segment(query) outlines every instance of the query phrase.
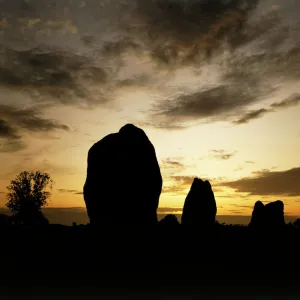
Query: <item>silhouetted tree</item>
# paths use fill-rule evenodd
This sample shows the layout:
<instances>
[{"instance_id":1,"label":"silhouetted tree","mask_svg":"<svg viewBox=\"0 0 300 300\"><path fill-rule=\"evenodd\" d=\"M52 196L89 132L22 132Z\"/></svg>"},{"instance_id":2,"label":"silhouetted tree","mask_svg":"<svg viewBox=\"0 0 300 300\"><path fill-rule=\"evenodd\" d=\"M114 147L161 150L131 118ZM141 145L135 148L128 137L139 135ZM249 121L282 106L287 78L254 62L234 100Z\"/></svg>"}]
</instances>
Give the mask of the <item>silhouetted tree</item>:
<instances>
[{"instance_id":1,"label":"silhouetted tree","mask_svg":"<svg viewBox=\"0 0 300 300\"><path fill-rule=\"evenodd\" d=\"M4 214L0 214L0 226L6 226L11 225L12 220L11 216L6 215Z\"/></svg>"},{"instance_id":2,"label":"silhouetted tree","mask_svg":"<svg viewBox=\"0 0 300 300\"><path fill-rule=\"evenodd\" d=\"M13 221L16 224L44 224L49 222L44 216L41 210L42 207L46 205L49 198L51 194L50 191L52 187L53 182L49 174L38 171L34 172L23 171L13 180L12 180L7 188L8 190L7 197L7 201L6 205L12 213Z\"/></svg>"}]
</instances>

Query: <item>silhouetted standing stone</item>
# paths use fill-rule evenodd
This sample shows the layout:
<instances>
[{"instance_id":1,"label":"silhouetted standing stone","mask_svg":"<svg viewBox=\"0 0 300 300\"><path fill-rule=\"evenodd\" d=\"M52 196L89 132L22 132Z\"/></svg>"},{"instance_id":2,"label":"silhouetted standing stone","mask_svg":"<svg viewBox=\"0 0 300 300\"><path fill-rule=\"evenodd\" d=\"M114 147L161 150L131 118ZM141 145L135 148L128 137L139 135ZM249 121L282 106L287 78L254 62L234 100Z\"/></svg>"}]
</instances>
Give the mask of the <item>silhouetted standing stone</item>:
<instances>
[{"instance_id":1,"label":"silhouetted standing stone","mask_svg":"<svg viewBox=\"0 0 300 300\"><path fill-rule=\"evenodd\" d=\"M285 225L284 214L284 205L282 201L278 200L277 201L271 202L265 205L266 217L266 223L268 227L273 228L280 228L284 226Z\"/></svg>"},{"instance_id":2,"label":"silhouetted standing stone","mask_svg":"<svg viewBox=\"0 0 300 300\"><path fill-rule=\"evenodd\" d=\"M256 229L273 229L282 227L285 225L284 216L284 205L282 201L278 200L277 201L271 202L265 205L260 201L256 202L252 213L252 217L250 223L249 222L249 227Z\"/></svg>"},{"instance_id":3,"label":"silhouetted standing stone","mask_svg":"<svg viewBox=\"0 0 300 300\"><path fill-rule=\"evenodd\" d=\"M157 216L156 211L158 206L162 185L162 178L154 147L143 130L131 124L127 124L120 129L118 133L109 134L91 147L88 153L87 172L86 181L84 187L84 198L91 225L135 224L157 224Z\"/></svg>"},{"instance_id":4,"label":"silhouetted standing stone","mask_svg":"<svg viewBox=\"0 0 300 300\"><path fill-rule=\"evenodd\" d=\"M182 216L181 225L191 225L198 228L212 228L215 224L215 220L217 209L215 198L209 181L202 181L201 179L195 178L192 184L189 192L185 200Z\"/></svg>"},{"instance_id":5,"label":"silhouetted standing stone","mask_svg":"<svg viewBox=\"0 0 300 300\"><path fill-rule=\"evenodd\" d=\"M254 206L250 223L249 222L249 227L254 228L260 228L265 226L265 221L266 223L265 216L265 208L264 204L260 201L257 201Z\"/></svg>"}]
</instances>

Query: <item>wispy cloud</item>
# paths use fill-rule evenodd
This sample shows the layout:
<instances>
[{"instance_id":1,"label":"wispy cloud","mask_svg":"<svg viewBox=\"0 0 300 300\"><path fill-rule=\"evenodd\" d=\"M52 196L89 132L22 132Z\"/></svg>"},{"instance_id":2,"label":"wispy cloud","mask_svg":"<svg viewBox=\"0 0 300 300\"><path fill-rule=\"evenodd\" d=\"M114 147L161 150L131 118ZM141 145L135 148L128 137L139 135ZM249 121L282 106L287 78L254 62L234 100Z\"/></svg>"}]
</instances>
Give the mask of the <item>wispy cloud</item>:
<instances>
[{"instance_id":1,"label":"wispy cloud","mask_svg":"<svg viewBox=\"0 0 300 300\"><path fill-rule=\"evenodd\" d=\"M280 109L282 109L292 107L298 105L300 102L300 94L296 93L297 94L293 94L287 98L279 102L274 102L276 103L271 104L269 108L264 108L247 112L239 119L233 122L233 123L237 125L249 123L250 121L263 117L265 114L278 111Z\"/></svg>"},{"instance_id":2,"label":"wispy cloud","mask_svg":"<svg viewBox=\"0 0 300 300\"><path fill-rule=\"evenodd\" d=\"M233 157L236 153L237 152L226 152L225 150L221 149L215 149L211 151L213 153L213 157L216 159L221 160L228 160Z\"/></svg>"},{"instance_id":3,"label":"wispy cloud","mask_svg":"<svg viewBox=\"0 0 300 300\"><path fill-rule=\"evenodd\" d=\"M83 195L83 191L71 189L57 189L59 192L64 193L68 193L78 195Z\"/></svg>"},{"instance_id":4,"label":"wispy cloud","mask_svg":"<svg viewBox=\"0 0 300 300\"><path fill-rule=\"evenodd\" d=\"M153 109L153 113L151 117L158 121L157 123L152 122L154 127L158 123L161 127L167 120L169 123L168 128L164 128L168 130L171 123L176 127L192 121L212 122L223 121L225 117L232 117L239 111L245 107L260 100L265 92L263 90L259 91L257 86L252 86L252 93L244 92L249 89L249 82L244 81L236 84L221 85L214 87L201 90L194 93L181 95L173 99L163 101L155 104ZM268 93L271 91L267 88Z\"/></svg>"},{"instance_id":5,"label":"wispy cloud","mask_svg":"<svg viewBox=\"0 0 300 300\"><path fill-rule=\"evenodd\" d=\"M237 125L244 124L245 124L251 121L252 120L260 118L266 114L267 113L271 111L268 109L262 108L264 109L260 109L247 112L246 114L239 119L233 122L233 123Z\"/></svg>"},{"instance_id":6,"label":"wispy cloud","mask_svg":"<svg viewBox=\"0 0 300 300\"><path fill-rule=\"evenodd\" d=\"M169 168L174 169L172 168L180 169L184 168L184 164L183 163L178 160L180 159L172 158L166 158L168 159L163 159L161 162L161 167L164 168Z\"/></svg>"},{"instance_id":7,"label":"wispy cloud","mask_svg":"<svg viewBox=\"0 0 300 300\"><path fill-rule=\"evenodd\" d=\"M171 213L180 213L182 212L182 208L168 207L158 207L157 212L158 214L162 213L160 214Z\"/></svg>"},{"instance_id":8,"label":"wispy cloud","mask_svg":"<svg viewBox=\"0 0 300 300\"><path fill-rule=\"evenodd\" d=\"M273 103L271 106L271 107L276 108L286 108L295 106L299 104L300 104L300 94L298 93L294 93L296 94L293 94L289 97L288 98L283 100L283 101Z\"/></svg>"}]
</instances>

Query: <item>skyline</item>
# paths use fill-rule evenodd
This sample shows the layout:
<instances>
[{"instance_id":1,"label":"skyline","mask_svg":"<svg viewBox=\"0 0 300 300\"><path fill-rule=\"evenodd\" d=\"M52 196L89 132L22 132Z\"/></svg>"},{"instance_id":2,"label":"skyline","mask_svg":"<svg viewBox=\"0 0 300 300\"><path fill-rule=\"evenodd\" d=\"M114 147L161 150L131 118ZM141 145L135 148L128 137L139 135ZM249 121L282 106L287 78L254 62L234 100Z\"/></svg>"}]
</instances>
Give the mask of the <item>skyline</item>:
<instances>
[{"instance_id":1,"label":"skyline","mask_svg":"<svg viewBox=\"0 0 300 300\"><path fill-rule=\"evenodd\" d=\"M183 203L194 177L210 180L218 206L217 215L251 215L255 201L269 202L279 199L284 202L286 215L300 216L300 165L298 151L300 147L300 22L297 18L300 4L293 0L231 1L178 0L156 1L50 1L46 10L42 1L1 0L0 8L0 208L5 206L5 187L22 170L38 170L49 172L55 183L50 203L52 207L85 207L82 194L86 173L86 164L88 149L107 134L116 132L127 123L132 123L144 130L155 148L163 178L163 191L160 198L160 207L183 207Z\"/></svg>"},{"instance_id":2,"label":"skyline","mask_svg":"<svg viewBox=\"0 0 300 300\"><path fill-rule=\"evenodd\" d=\"M75 221L77 225L89 223L89 219L85 207L75 207L61 208L45 207L47 208L42 208L42 212L51 224L71 225ZM251 217L249 214L248 216L242 215L216 215L216 219L220 224L224 223L234 225L246 225L246 226L250 223ZM181 222L181 208L173 208L173 210L168 208L158 208L157 212L157 216L159 221L163 219L167 215L171 214L175 215L178 221ZM285 215L285 223L293 223L297 220L296 216ZM11 215L11 214L7 208L0 208L0 214Z\"/></svg>"}]
</instances>

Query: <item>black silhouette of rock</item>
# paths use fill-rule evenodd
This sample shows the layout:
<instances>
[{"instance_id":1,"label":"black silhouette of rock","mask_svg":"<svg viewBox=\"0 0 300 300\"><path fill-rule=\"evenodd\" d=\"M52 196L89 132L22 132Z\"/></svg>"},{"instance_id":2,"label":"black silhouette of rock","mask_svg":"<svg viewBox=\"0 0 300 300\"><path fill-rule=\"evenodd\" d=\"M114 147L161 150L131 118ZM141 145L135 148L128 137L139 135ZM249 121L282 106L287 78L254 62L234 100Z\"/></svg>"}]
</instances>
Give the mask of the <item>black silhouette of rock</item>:
<instances>
[{"instance_id":1,"label":"black silhouette of rock","mask_svg":"<svg viewBox=\"0 0 300 300\"><path fill-rule=\"evenodd\" d=\"M284 214L284 204L282 201L278 200L277 201L271 202L265 205L260 201L256 202L252 213L252 217L250 223L249 222L249 227L256 229L271 229L280 228L284 226L285 225Z\"/></svg>"},{"instance_id":2,"label":"black silhouette of rock","mask_svg":"<svg viewBox=\"0 0 300 300\"><path fill-rule=\"evenodd\" d=\"M265 218L265 208L264 204L261 201L257 201L254 206L250 223L249 222L249 227L253 228L257 228L257 229L261 228L265 226L266 219Z\"/></svg>"},{"instance_id":3,"label":"black silhouette of rock","mask_svg":"<svg viewBox=\"0 0 300 300\"><path fill-rule=\"evenodd\" d=\"M265 205L266 217L266 223L268 227L273 228L280 228L284 226L285 225L284 214L284 204L282 201L278 200L277 201L271 202Z\"/></svg>"},{"instance_id":4,"label":"black silhouette of rock","mask_svg":"<svg viewBox=\"0 0 300 300\"><path fill-rule=\"evenodd\" d=\"M143 130L131 124L127 124L120 129L118 133L109 134L92 146L88 152L87 173L86 181L84 187L84 198L91 225L136 224L157 224L157 214L156 212L162 187L162 178L154 147Z\"/></svg>"},{"instance_id":5,"label":"black silhouette of rock","mask_svg":"<svg viewBox=\"0 0 300 300\"><path fill-rule=\"evenodd\" d=\"M162 220L160 220L159 224L162 226L167 226L167 227L171 226L175 226L180 225L180 224L176 216L177 215L171 214L166 215Z\"/></svg>"},{"instance_id":6,"label":"black silhouette of rock","mask_svg":"<svg viewBox=\"0 0 300 300\"><path fill-rule=\"evenodd\" d=\"M201 179L195 178L192 184L189 192L185 200L182 216L181 223L183 225L191 225L198 228L212 228L215 224L215 220L217 209L215 198L209 181L202 181Z\"/></svg>"}]
</instances>

